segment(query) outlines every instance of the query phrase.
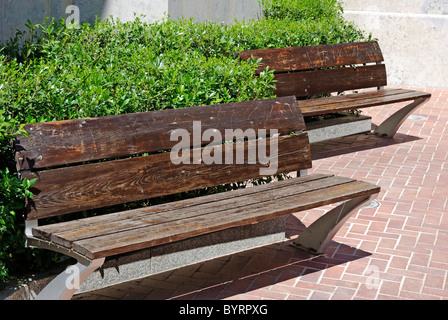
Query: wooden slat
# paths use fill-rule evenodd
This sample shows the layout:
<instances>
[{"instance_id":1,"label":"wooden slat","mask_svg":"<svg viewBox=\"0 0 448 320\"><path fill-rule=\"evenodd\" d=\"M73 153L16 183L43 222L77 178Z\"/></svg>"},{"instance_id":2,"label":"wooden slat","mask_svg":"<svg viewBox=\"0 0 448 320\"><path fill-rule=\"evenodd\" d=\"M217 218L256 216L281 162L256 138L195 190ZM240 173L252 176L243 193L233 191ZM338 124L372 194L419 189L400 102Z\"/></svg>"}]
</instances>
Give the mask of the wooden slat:
<instances>
[{"instance_id":1,"label":"wooden slat","mask_svg":"<svg viewBox=\"0 0 448 320\"><path fill-rule=\"evenodd\" d=\"M225 129L254 129L256 133L260 129L277 129L281 133L305 130L305 125L299 111L294 97L284 97L282 98L179 109L120 115L95 118L52 122L26 125L25 129L30 135L29 139L23 136L17 136L15 143L18 171L36 169L125 156L170 149L178 142L170 141L172 129L184 129L192 133L193 121L201 121L202 132L208 129L217 129L224 135Z\"/></svg>"},{"instance_id":2,"label":"wooden slat","mask_svg":"<svg viewBox=\"0 0 448 320\"><path fill-rule=\"evenodd\" d=\"M283 197L281 191L276 195L272 195L267 198L263 198L261 202L256 202L237 208L230 208L209 214L199 215L174 220L164 224L151 225L135 230L129 230L103 236L81 240L73 243L74 250L92 259L114 255L181 240L192 237L229 228L250 224L317 207L357 197L378 193L379 187L360 181L351 182L308 192L300 192Z\"/></svg>"},{"instance_id":3,"label":"wooden slat","mask_svg":"<svg viewBox=\"0 0 448 320\"><path fill-rule=\"evenodd\" d=\"M262 64L257 70L258 73L266 69L267 65L271 69L275 69L276 73L324 68L349 65L372 63L379 63L384 61L380 48L377 42L360 42L354 43L322 45L300 47L280 48L243 51L237 55L243 60L249 60L252 56L256 59L262 58Z\"/></svg>"},{"instance_id":4,"label":"wooden slat","mask_svg":"<svg viewBox=\"0 0 448 320\"><path fill-rule=\"evenodd\" d=\"M280 97L293 95L297 97L304 97L342 91L366 88L383 86L387 85L386 69L384 65L373 65L354 68L353 67L323 70L278 74L275 77L276 81L276 95Z\"/></svg>"},{"instance_id":5,"label":"wooden slat","mask_svg":"<svg viewBox=\"0 0 448 320\"><path fill-rule=\"evenodd\" d=\"M429 98L431 94L423 92L408 90L391 90L387 91L379 90L375 94L367 93L360 93L351 95L327 98L323 98L300 101L299 103L303 116L312 116L349 110L358 109L375 106L408 101L425 98Z\"/></svg>"},{"instance_id":6,"label":"wooden slat","mask_svg":"<svg viewBox=\"0 0 448 320\"><path fill-rule=\"evenodd\" d=\"M57 237L63 233L76 233L93 232L99 225L103 229L105 225L124 222L135 219L140 219L143 217L150 217L153 215L160 216L168 212L176 211L193 208L197 208L198 205L211 205L218 208L223 201L236 203L243 197L250 197L255 194L277 189L290 187L294 185L304 184L310 182L320 182L321 180L334 176L319 174L315 174L293 179L289 179L272 183L260 185L253 187L237 189L232 191L213 194L205 196L171 202L148 207L112 213L106 215L96 216L36 227L32 231L34 236L47 241L57 241ZM66 245L67 248L71 248L71 243L60 242L59 245Z\"/></svg>"},{"instance_id":7,"label":"wooden slat","mask_svg":"<svg viewBox=\"0 0 448 320\"><path fill-rule=\"evenodd\" d=\"M356 93L340 95L335 95L327 97L322 97L314 99L306 99L298 101L300 108L306 107L310 107L324 104L329 105L335 103L352 101L353 102L367 98L371 98L385 96L392 96L404 93L405 92L409 92L409 90L401 89L386 89L378 90L376 89Z\"/></svg>"},{"instance_id":8,"label":"wooden slat","mask_svg":"<svg viewBox=\"0 0 448 320\"><path fill-rule=\"evenodd\" d=\"M188 164L175 165L171 162L171 153L164 153L70 167L42 171L35 173L23 173L24 177L29 179L38 178L32 190L35 195L30 201L27 219L35 219L92 209L161 196L192 190L261 177L260 169L270 167L278 170L268 175L311 168L311 156L307 132L290 136L281 136L276 139L278 146L277 158L272 152L268 146L266 155L272 158L267 165L260 164L258 154L264 139L215 146L226 150L222 152L221 164L201 162L197 164L192 161ZM244 164L237 164L235 157L240 154L244 154ZM255 155L256 164L248 164L249 155ZM193 150L191 154L203 154L205 148L202 148L200 153ZM226 160L229 154L234 157L232 163Z\"/></svg>"},{"instance_id":9,"label":"wooden slat","mask_svg":"<svg viewBox=\"0 0 448 320\"><path fill-rule=\"evenodd\" d=\"M158 211L158 206L151 208L146 208L135 210L131 213L125 212L117 215L115 219L110 220L103 217L96 217L88 221L83 221L67 224L63 228L57 225L38 228L33 230L33 234L42 238L64 246L70 249L73 242L81 240L134 229L137 233L139 228L145 227L149 225L161 224L180 219L189 218L205 214L226 210L230 208L237 208L252 204L255 202L263 202L281 194L282 198L290 195L322 189L328 187L342 184L354 181L348 178L327 176L327 177L313 180L300 178L270 184L272 188L256 188L241 189L245 191L236 196L233 192L224 193L225 196L218 200L216 196L212 196L190 199L184 202L184 206L175 208L165 209L165 211ZM210 197L216 200L211 202ZM153 211L157 209L157 214Z\"/></svg>"}]
</instances>

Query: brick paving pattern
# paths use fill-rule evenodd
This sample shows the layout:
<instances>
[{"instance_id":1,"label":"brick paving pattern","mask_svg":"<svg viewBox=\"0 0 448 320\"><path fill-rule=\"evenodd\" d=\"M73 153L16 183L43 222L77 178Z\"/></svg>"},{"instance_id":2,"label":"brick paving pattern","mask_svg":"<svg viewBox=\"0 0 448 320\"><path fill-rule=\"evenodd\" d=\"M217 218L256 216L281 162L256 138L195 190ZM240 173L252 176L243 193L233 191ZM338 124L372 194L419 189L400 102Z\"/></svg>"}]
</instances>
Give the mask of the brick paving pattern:
<instances>
[{"instance_id":1,"label":"brick paving pattern","mask_svg":"<svg viewBox=\"0 0 448 320\"><path fill-rule=\"evenodd\" d=\"M321 215L323 208L308 211L289 216L287 222L287 238L285 242L224 257L88 293L75 296L74 299L143 299L152 300L171 299L194 300L206 299L215 300L256 300L260 299L295 300L407 299L430 300L448 299L448 141L446 131L448 124L448 90L414 88L432 93L432 99L414 113L414 121L406 120L394 139L382 139L369 135L347 137L336 143L326 142L313 145L314 168L309 172L328 173L355 178L380 185L382 189L375 206L362 209L345 224L323 256L312 257L291 247L290 242L311 222ZM364 109L363 114L372 116L373 123L378 123L399 108L401 104ZM427 119L421 121L416 115Z\"/></svg>"}]
</instances>

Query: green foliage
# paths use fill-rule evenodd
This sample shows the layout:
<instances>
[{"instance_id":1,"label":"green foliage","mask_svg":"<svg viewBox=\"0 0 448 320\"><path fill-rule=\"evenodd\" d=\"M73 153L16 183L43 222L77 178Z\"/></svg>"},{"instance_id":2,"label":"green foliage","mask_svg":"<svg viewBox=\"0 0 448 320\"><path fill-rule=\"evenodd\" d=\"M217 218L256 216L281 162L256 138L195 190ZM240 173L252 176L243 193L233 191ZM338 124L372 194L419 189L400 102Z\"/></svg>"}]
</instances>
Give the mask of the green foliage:
<instances>
[{"instance_id":1,"label":"green foliage","mask_svg":"<svg viewBox=\"0 0 448 320\"><path fill-rule=\"evenodd\" d=\"M7 43L0 59L0 102L7 114L23 123L40 116L47 120L58 120L184 107L232 102L273 97L273 72L268 70L259 77L254 76L255 63L240 63L233 58L233 54L243 50L275 47L298 46L356 41L365 38L363 33L334 14L328 18L322 13L311 10L314 14L310 18L297 21L292 14L276 15L274 10L264 19L227 25L209 22L197 23L192 20L165 20L159 23L147 24L137 18L134 22L98 21L94 26L84 25L79 29L68 29L63 21L48 20L41 25L30 26L31 41L20 31L13 40ZM297 4L286 7L298 10L300 1L293 1ZM23 45L23 51L17 48L19 42ZM33 34L41 34L39 39Z\"/></svg>"},{"instance_id":2,"label":"green foliage","mask_svg":"<svg viewBox=\"0 0 448 320\"><path fill-rule=\"evenodd\" d=\"M257 77L254 71L260 61L240 62L233 57L235 53L245 50L276 47L299 46L369 40L369 37L342 18L342 9L338 0L263 0L265 18L258 21L245 21L227 25L209 22L198 23L191 19L172 20L168 19L152 24L144 23L138 18L131 22L108 20L98 21L92 26L85 24L78 28L67 28L64 21L46 20L37 26L27 22L27 31L18 31L15 36L0 46L0 266L0 281L8 277L7 267L20 265L23 260L35 265L40 265L40 255L23 250L23 217L19 214L33 181L21 181L15 171L10 141L15 133L25 134L22 123L39 122L109 115L262 99L274 97L275 82L272 70L266 70Z\"/></svg>"},{"instance_id":3,"label":"green foliage","mask_svg":"<svg viewBox=\"0 0 448 320\"><path fill-rule=\"evenodd\" d=\"M29 189L35 182L35 179L30 181L26 179L20 180L17 174L10 171L9 167L12 163L12 152L10 142L14 135L18 134L27 135L23 128L23 124L19 125L15 119L7 118L4 116L5 110L0 110L0 201L0 280L5 280L9 274L9 270L13 267L12 263L14 260L12 255L24 250L24 241L23 228L18 229L16 224L18 221L15 216L22 211L25 197L33 197Z\"/></svg>"},{"instance_id":4,"label":"green foliage","mask_svg":"<svg viewBox=\"0 0 448 320\"><path fill-rule=\"evenodd\" d=\"M27 132L23 129L26 124L19 124L17 120L10 117L7 118L5 115L5 110L0 110L0 152L3 160L5 155L10 149L10 142L15 135L21 134L27 136Z\"/></svg>"},{"instance_id":5,"label":"green foliage","mask_svg":"<svg viewBox=\"0 0 448 320\"><path fill-rule=\"evenodd\" d=\"M308 20L336 19L342 19L343 8L339 0L264 0L263 5L264 15L269 18L280 19L280 20L285 19L293 20L297 21Z\"/></svg>"},{"instance_id":6,"label":"green foliage","mask_svg":"<svg viewBox=\"0 0 448 320\"><path fill-rule=\"evenodd\" d=\"M32 53L22 61L23 57L3 57L0 61L0 81L3 87L0 93L0 101L9 115L23 122L42 115L46 120L82 118L106 115L215 104L273 97L272 72L267 72L258 77L254 76L255 63L239 63L231 56L221 54L227 47L228 39L217 40L217 46L212 44L209 37L224 33L217 24L196 24L192 20L175 22L168 20L159 24L148 25L137 19L133 22L102 21L91 27L86 25L79 31L66 28L63 22L48 21L48 26L40 26L43 39L34 44ZM182 34L191 34L190 39ZM204 38L198 38L197 34L202 34Z\"/></svg>"},{"instance_id":7,"label":"green foliage","mask_svg":"<svg viewBox=\"0 0 448 320\"><path fill-rule=\"evenodd\" d=\"M26 179L20 180L16 174L11 173L7 167L5 170L0 170L0 280L3 280L7 278L9 269L12 267L13 258L13 253L17 254L24 251L24 242L25 238L23 232L23 228L16 228L17 221L16 217L17 213L22 211L23 207L23 202L26 196L32 198L32 194L28 189L35 183L36 179L30 181Z\"/></svg>"}]
</instances>

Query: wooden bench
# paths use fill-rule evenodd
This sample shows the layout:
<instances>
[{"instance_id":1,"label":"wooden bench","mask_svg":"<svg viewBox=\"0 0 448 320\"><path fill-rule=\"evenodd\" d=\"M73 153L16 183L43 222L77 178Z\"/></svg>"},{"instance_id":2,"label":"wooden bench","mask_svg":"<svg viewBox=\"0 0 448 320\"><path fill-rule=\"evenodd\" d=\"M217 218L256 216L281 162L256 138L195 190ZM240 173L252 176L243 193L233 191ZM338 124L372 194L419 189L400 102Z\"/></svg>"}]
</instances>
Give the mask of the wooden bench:
<instances>
[{"instance_id":1,"label":"wooden bench","mask_svg":"<svg viewBox=\"0 0 448 320\"><path fill-rule=\"evenodd\" d=\"M135 209L47 224L48 218L89 210L99 210L121 204L262 177L274 173L264 169L274 168L276 173L288 173L311 168L310 146L303 118L294 96L275 99L112 116L25 125L30 137L16 136L15 143L17 167L22 177L37 180L33 187L34 199L27 199L26 233L28 246L53 250L77 258L80 282L104 263L105 258L186 239L226 229L255 223L322 206L344 201L308 227L295 242L297 246L317 254L322 253L341 226L357 208L377 195L381 188L372 184L347 178L327 175L309 175L226 192L213 194ZM63 272L38 295L43 299L70 299L77 288L66 285L72 275ZM181 132L191 134L194 139L173 139L172 134ZM188 153L183 162L176 164L173 160L184 151ZM224 132L236 133L239 128L243 134L231 139ZM268 162L258 151L267 146L266 155L271 155ZM205 163L205 154L216 157L213 163ZM202 135L213 133L214 139L198 136L198 129ZM206 139L215 140L213 145Z\"/></svg>"},{"instance_id":2,"label":"wooden bench","mask_svg":"<svg viewBox=\"0 0 448 320\"><path fill-rule=\"evenodd\" d=\"M278 97L293 95L300 99L299 104L303 117L316 116L401 102L414 101L389 117L374 130L374 134L387 137L393 137L405 119L417 108L431 97L430 93L404 89L385 89L387 82L386 67L383 63L384 59L378 42L367 42L268 49L244 51L236 55L242 60L253 59L257 60L261 58L262 62L257 70L258 74L267 68L275 70L276 89L274 94ZM351 90L366 89L375 88L375 90L363 90L361 93L327 96L332 93L340 93ZM323 97L316 98L316 96L328 95Z\"/></svg>"}]
</instances>

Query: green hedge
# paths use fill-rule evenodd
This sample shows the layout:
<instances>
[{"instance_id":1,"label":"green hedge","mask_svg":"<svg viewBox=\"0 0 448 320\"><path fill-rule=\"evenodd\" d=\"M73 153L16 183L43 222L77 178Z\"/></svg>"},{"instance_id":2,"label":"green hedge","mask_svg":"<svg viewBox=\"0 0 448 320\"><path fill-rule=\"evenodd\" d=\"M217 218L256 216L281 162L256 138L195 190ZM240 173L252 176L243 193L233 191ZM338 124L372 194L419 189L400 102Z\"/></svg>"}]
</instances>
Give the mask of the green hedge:
<instances>
[{"instance_id":1,"label":"green hedge","mask_svg":"<svg viewBox=\"0 0 448 320\"><path fill-rule=\"evenodd\" d=\"M20 182L15 169L9 140L15 131L9 128L25 123L89 117L233 102L274 97L273 72L268 70L257 77L253 74L258 62L240 63L233 58L233 54L240 51L252 49L323 44L370 40L370 36L359 30L342 18L342 8L337 0L269 0L263 1L265 18L258 21L236 22L230 25L207 22L198 23L191 19L166 20L148 25L137 18L132 22L108 21L97 21L93 27L86 24L77 29L66 28L64 21L47 20L40 25L27 24L27 33L21 32L0 47L0 157L0 280L4 280L24 268L45 267L42 251L24 249L22 202L31 182Z\"/></svg>"}]
</instances>

